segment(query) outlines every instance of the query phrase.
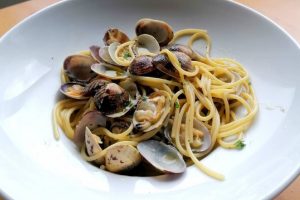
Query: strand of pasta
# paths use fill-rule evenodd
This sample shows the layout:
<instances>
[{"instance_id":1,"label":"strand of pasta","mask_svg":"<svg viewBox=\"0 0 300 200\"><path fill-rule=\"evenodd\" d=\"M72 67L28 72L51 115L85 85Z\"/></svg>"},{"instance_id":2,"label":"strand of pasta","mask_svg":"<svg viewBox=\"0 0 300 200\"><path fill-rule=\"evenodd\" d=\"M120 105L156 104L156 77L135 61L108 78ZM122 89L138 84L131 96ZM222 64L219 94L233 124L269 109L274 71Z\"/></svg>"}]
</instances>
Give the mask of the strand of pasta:
<instances>
[{"instance_id":1,"label":"strand of pasta","mask_svg":"<svg viewBox=\"0 0 300 200\"><path fill-rule=\"evenodd\" d=\"M199 70L198 68L194 68L196 69L192 72L187 71L183 69L182 69L181 65L178 60L176 56L172 52L167 49L163 49L160 53L166 54L174 67L175 67L181 76L180 76L182 79L182 75L188 76L189 77L196 76L198 74Z\"/></svg>"},{"instance_id":2,"label":"strand of pasta","mask_svg":"<svg viewBox=\"0 0 300 200\"><path fill-rule=\"evenodd\" d=\"M183 115L184 115L188 105L186 102L182 107L178 116L177 119L175 117L174 122L172 128L172 133L173 131L175 132L171 134L174 135L175 135L175 144L177 148L181 154L189 157L189 155L187 151L182 147L180 140L180 136L181 132L180 127L182 121Z\"/></svg>"},{"instance_id":3,"label":"strand of pasta","mask_svg":"<svg viewBox=\"0 0 300 200\"><path fill-rule=\"evenodd\" d=\"M124 132L116 134L117 133L113 133L107 129L103 127L100 127L93 131L94 134L98 135L102 134L106 135L111 138L117 140L121 141L124 140L129 140L128 135L132 132L133 128L133 123L130 124L130 125Z\"/></svg>"},{"instance_id":4,"label":"strand of pasta","mask_svg":"<svg viewBox=\"0 0 300 200\"><path fill-rule=\"evenodd\" d=\"M132 75L131 77L133 80L138 82L139 84L149 86L153 86L161 84L164 84L176 86L180 88L182 88L182 85L180 83L173 81L157 78L152 77L138 76L134 76Z\"/></svg>"},{"instance_id":5,"label":"strand of pasta","mask_svg":"<svg viewBox=\"0 0 300 200\"><path fill-rule=\"evenodd\" d=\"M116 62L117 64L122 66L127 67L130 65L131 61L127 60L122 57L119 57L119 55L120 51L124 49L127 46L129 48L129 52L131 55L132 60L135 57L133 52L130 50L129 46L134 44L136 42L131 40L129 41L119 45L116 50L114 54L114 57L117 62Z\"/></svg>"}]
</instances>

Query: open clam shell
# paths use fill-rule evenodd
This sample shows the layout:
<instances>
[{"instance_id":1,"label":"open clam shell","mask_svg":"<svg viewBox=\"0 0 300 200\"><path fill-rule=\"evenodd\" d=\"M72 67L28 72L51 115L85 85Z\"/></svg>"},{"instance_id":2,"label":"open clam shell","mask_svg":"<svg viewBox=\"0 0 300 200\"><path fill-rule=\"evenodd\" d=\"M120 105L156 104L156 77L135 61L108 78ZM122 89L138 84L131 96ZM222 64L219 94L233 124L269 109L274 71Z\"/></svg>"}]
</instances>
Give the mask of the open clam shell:
<instances>
[{"instance_id":1,"label":"open clam shell","mask_svg":"<svg viewBox=\"0 0 300 200\"><path fill-rule=\"evenodd\" d=\"M194 119L193 122L193 126L195 134L201 133L200 134L202 135L201 140L201 144L199 147L195 147L191 146L194 153L199 153L204 152L209 149L212 144L212 137L209 131L202 122L197 119ZM170 122L164 130L164 135L167 140L172 144L174 144L174 143L171 137L172 128L172 124ZM185 133L182 134L180 133L183 138L184 136ZM184 130L180 130L180 132L182 131ZM199 138L196 139L199 140ZM184 118L183 120L185 120Z\"/></svg>"},{"instance_id":2,"label":"open clam shell","mask_svg":"<svg viewBox=\"0 0 300 200\"><path fill-rule=\"evenodd\" d=\"M95 94L94 98L96 106L100 112L101 112L107 116L113 118L120 117L126 114L132 107L132 100L128 92L118 85L114 83L109 83L103 87Z\"/></svg>"},{"instance_id":3,"label":"open clam shell","mask_svg":"<svg viewBox=\"0 0 300 200\"><path fill-rule=\"evenodd\" d=\"M110 44L108 48L108 52L110 56L110 57L113 61L116 65L118 62L118 61L115 56L115 53L117 49L120 44L121 43L115 42L114 42Z\"/></svg>"},{"instance_id":4,"label":"open clam shell","mask_svg":"<svg viewBox=\"0 0 300 200\"><path fill-rule=\"evenodd\" d=\"M168 93L164 91L160 90L157 91L150 94L148 98L143 99L138 102L137 107L134 113L133 118L133 124L135 129L141 132L147 132L159 127L163 125L163 124L169 115L169 112L171 108L170 103L170 97Z\"/></svg>"},{"instance_id":5,"label":"open clam shell","mask_svg":"<svg viewBox=\"0 0 300 200\"><path fill-rule=\"evenodd\" d=\"M91 66L92 71L99 75L99 76L104 77L111 80L118 80L127 78L128 76L127 72L122 69L118 67L109 65L102 63L96 63Z\"/></svg>"},{"instance_id":6,"label":"open clam shell","mask_svg":"<svg viewBox=\"0 0 300 200\"><path fill-rule=\"evenodd\" d=\"M91 69L91 65L92 65L97 62L90 56L82 55L70 55L72 56L68 56L65 60L63 66L65 72L73 81L80 82L86 82L90 80L92 78L96 76L96 75Z\"/></svg>"},{"instance_id":7,"label":"open clam shell","mask_svg":"<svg viewBox=\"0 0 300 200\"><path fill-rule=\"evenodd\" d=\"M126 78L128 79L123 80L119 83L119 87L120 86L126 90L128 92L132 99L134 99L138 100L138 99L140 96L136 83L130 78Z\"/></svg>"},{"instance_id":8,"label":"open clam shell","mask_svg":"<svg viewBox=\"0 0 300 200\"><path fill-rule=\"evenodd\" d=\"M111 28L107 30L104 36L103 41L105 45L109 45L113 43L114 42L116 42L121 43L121 44L126 42L129 41L129 37L123 32L120 30L116 28Z\"/></svg>"},{"instance_id":9,"label":"open clam shell","mask_svg":"<svg viewBox=\"0 0 300 200\"><path fill-rule=\"evenodd\" d=\"M167 44L173 39L174 35L172 27L170 25L163 21L146 18L145 18L138 20L136 27L136 33L137 35L146 34L152 35L158 42L161 45L159 46L163 46Z\"/></svg>"},{"instance_id":10,"label":"open clam shell","mask_svg":"<svg viewBox=\"0 0 300 200\"><path fill-rule=\"evenodd\" d=\"M91 55L94 59L95 60L98 62L101 62L102 60L100 56L99 55L100 47L95 45L91 45L93 46L90 46L90 51Z\"/></svg>"},{"instance_id":11,"label":"open clam shell","mask_svg":"<svg viewBox=\"0 0 300 200\"><path fill-rule=\"evenodd\" d=\"M209 131L202 122L196 119L195 118L193 122L194 126L194 129L201 131L203 134L202 143L200 147L198 148L196 148L192 147L192 151L195 153L205 152L205 151L209 149L212 144L212 137Z\"/></svg>"},{"instance_id":12,"label":"open clam shell","mask_svg":"<svg viewBox=\"0 0 300 200\"><path fill-rule=\"evenodd\" d=\"M141 34L143 35L139 35L136 39L136 41L135 50L137 55L143 55L151 53L155 54L159 53L160 49L159 43L157 41L152 35L146 34Z\"/></svg>"},{"instance_id":13,"label":"open clam shell","mask_svg":"<svg viewBox=\"0 0 300 200\"><path fill-rule=\"evenodd\" d=\"M109 47L107 46L105 46L99 49L99 55L100 59L107 63L114 65L116 65L116 61L115 63L114 61L111 57L111 56L109 52Z\"/></svg>"},{"instance_id":14,"label":"open clam shell","mask_svg":"<svg viewBox=\"0 0 300 200\"><path fill-rule=\"evenodd\" d=\"M85 132L87 126L90 130L93 130L101 126L104 127L106 126L106 118L103 114L98 111L89 111L91 112L87 112L82 118L79 123L76 127L73 140L79 147L81 147L85 141Z\"/></svg>"},{"instance_id":15,"label":"open clam shell","mask_svg":"<svg viewBox=\"0 0 300 200\"><path fill-rule=\"evenodd\" d=\"M62 93L67 96L74 99L81 100L87 99L90 97L86 96L85 95L85 85L80 83L69 82L71 83L66 83L62 85L61 85L60 89L61 93Z\"/></svg>"},{"instance_id":16,"label":"open clam shell","mask_svg":"<svg viewBox=\"0 0 300 200\"><path fill-rule=\"evenodd\" d=\"M159 170L168 173L183 173L186 169L186 164L182 156L175 148L171 146L155 140L148 140L146 141L140 142L137 146L137 148L141 155L152 165Z\"/></svg>"},{"instance_id":17,"label":"open clam shell","mask_svg":"<svg viewBox=\"0 0 300 200\"><path fill-rule=\"evenodd\" d=\"M102 144L100 137L92 133L88 127L86 127L85 132L85 142L87 153L90 156L92 156L96 154L101 152L102 151L102 147L101 149L100 144ZM103 164L104 162L104 157L97 159L94 162L98 164Z\"/></svg>"}]
</instances>

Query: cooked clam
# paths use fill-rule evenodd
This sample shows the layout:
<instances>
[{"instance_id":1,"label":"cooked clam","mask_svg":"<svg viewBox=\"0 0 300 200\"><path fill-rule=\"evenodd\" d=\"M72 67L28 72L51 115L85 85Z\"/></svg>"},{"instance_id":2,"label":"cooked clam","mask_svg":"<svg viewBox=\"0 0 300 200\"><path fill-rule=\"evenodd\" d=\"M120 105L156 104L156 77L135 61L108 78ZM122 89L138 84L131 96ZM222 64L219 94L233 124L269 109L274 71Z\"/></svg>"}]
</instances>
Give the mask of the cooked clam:
<instances>
[{"instance_id":1,"label":"cooked clam","mask_svg":"<svg viewBox=\"0 0 300 200\"><path fill-rule=\"evenodd\" d=\"M110 129L112 133L114 133L118 134L123 132L127 130L131 124L131 119L127 118L115 118L111 123Z\"/></svg>"},{"instance_id":2,"label":"cooked clam","mask_svg":"<svg viewBox=\"0 0 300 200\"><path fill-rule=\"evenodd\" d=\"M120 172L127 171L133 168L138 165L141 161L141 156L137 149L131 145L116 145L116 146L109 148L105 156L105 166L108 171L115 172Z\"/></svg>"},{"instance_id":3,"label":"cooked clam","mask_svg":"<svg viewBox=\"0 0 300 200\"><path fill-rule=\"evenodd\" d=\"M186 167L185 161L184 161L182 156L175 148L171 146L155 140L148 140L146 141L140 142L137 146L137 148L141 155L153 166L161 171L168 173L181 173L185 171Z\"/></svg>"},{"instance_id":4,"label":"cooked clam","mask_svg":"<svg viewBox=\"0 0 300 200\"><path fill-rule=\"evenodd\" d=\"M83 82L87 82L88 81L92 78L96 76L96 75L91 69L91 65L95 63L97 62L92 58L92 57L84 55L70 55L72 56L68 56L65 60L63 66L65 72L69 77L71 79L75 81Z\"/></svg>"},{"instance_id":5,"label":"cooked clam","mask_svg":"<svg viewBox=\"0 0 300 200\"><path fill-rule=\"evenodd\" d=\"M88 127L86 127L85 132L85 142L87 153L90 156L92 156L102 151L102 147L101 149L100 144L102 144L100 137L92 133ZM94 162L98 164L103 164L104 162L104 157L97 159Z\"/></svg>"},{"instance_id":6,"label":"cooked clam","mask_svg":"<svg viewBox=\"0 0 300 200\"><path fill-rule=\"evenodd\" d=\"M109 48L110 47L106 46L99 49L99 55L100 59L107 63L114 65L116 64L112 58L111 57L109 52Z\"/></svg>"},{"instance_id":7,"label":"cooked clam","mask_svg":"<svg viewBox=\"0 0 300 200\"><path fill-rule=\"evenodd\" d=\"M108 46L114 42L116 42L121 43L121 44L126 42L130 40L129 39L127 35L118 29L116 28L112 28L108 30L107 31L104 36L103 40L104 44Z\"/></svg>"},{"instance_id":8,"label":"cooked clam","mask_svg":"<svg viewBox=\"0 0 300 200\"><path fill-rule=\"evenodd\" d=\"M176 52L180 52L184 53L192 59L194 59L196 55L195 56L195 52L192 49L185 45L179 44L173 44L166 47L166 48L171 51Z\"/></svg>"},{"instance_id":9,"label":"cooked clam","mask_svg":"<svg viewBox=\"0 0 300 200\"><path fill-rule=\"evenodd\" d=\"M209 149L212 144L212 137L209 131L202 122L196 119L195 118L193 122L194 126L194 135L194 143L191 144L192 150L194 153L198 153L203 152Z\"/></svg>"},{"instance_id":10,"label":"cooked clam","mask_svg":"<svg viewBox=\"0 0 300 200\"><path fill-rule=\"evenodd\" d=\"M95 45L91 46L90 47L90 51L91 55L94 59L95 60L98 62L101 62L102 59L101 58L99 55L100 47Z\"/></svg>"},{"instance_id":11,"label":"cooked clam","mask_svg":"<svg viewBox=\"0 0 300 200\"><path fill-rule=\"evenodd\" d=\"M76 127L73 140L80 148L82 146L85 140L85 130L87 126L90 130L93 130L101 126L101 127L105 127L106 125L106 118L103 114L98 111L89 111L91 112L87 112L82 118Z\"/></svg>"},{"instance_id":12,"label":"cooked clam","mask_svg":"<svg viewBox=\"0 0 300 200\"><path fill-rule=\"evenodd\" d=\"M159 43L157 41L152 35L146 34L141 34L143 35L139 35L136 40L135 50L137 55L142 55L152 53L156 54L159 53L160 49Z\"/></svg>"},{"instance_id":13,"label":"cooked clam","mask_svg":"<svg viewBox=\"0 0 300 200\"><path fill-rule=\"evenodd\" d=\"M193 142L191 145L192 151L195 153L199 153L204 152L209 149L212 143L211 135L209 131L202 122L201 123L198 119L194 119L193 122ZM173 144L175 144L174 143L171 137L172 125L170 122L167 127L166 127L164 131L164 135L169 142ZM184 138L185 136L185 126L183 123L180 127L180 133L179 138L182 145L185 146Z\"/></svg>"},{"instance_id":14,"label":"cooked clam","mask_svg":"<svg viewBox=\"0 0 300 200\"><path fill-rule=\"evenodd\" d=\"M91 96L95 95L96 92L102 87L106 84L107 84L111 81L104 79L97 78L93 80L84 87L84 91L83 91L85 96Z\"/></svg>"},{"instance_id":15,"label":"cooked clam","mask_svg":"<svg viewBox=\"0 0 300 200\"><path fill-rule=\"evenodd\" d=\"M129 67L129 72L134 75L149 75L154 72L156 71L156 69L154 65L152 63L153 58L149 56L143 55L142 56L138 56L134 58Z\"/></svg>"},{"instance_id":16,"label":"cooked clam","mask_svg":"<svg viewBox=\"0 0 300 200\"><path fill-rule=\"evenodd\" d=\"M167 56L164 54L159 54L153 58L153 62L152 62L155 67L156 68L162 72L168 75L177 79L178 77L179 79L179 73L169 60ZM190 57L185 54L186 53L178 52L173 52L177 58L181 66L181 68L187 71L194 71Z\"/></svg>"},{"instance_id":17,"label":"cooked clam","mask_svg":"<svg viewBox=\"0 0 300 200\"><path fill-rule=\"evenodd\" d=\"M89 97L85 95L85 85L80 83L69 82L71 83L67 83L63 84L60 88L60 91L65 95L69 97L74 99L81 100L88 99Z\"/></svg>"},{"instance_id":18,"label":"cooked clam","mask_svg":"<svg viewBox=\"0 0 300 200\"><path fill-rule=\"evenodd\" d=\"M161 45L159 46L163 46L167 44L173 39L174 35L172 27L165 22L163 21L145 18L144 19L140 19L137 23L136 28L136 33L137 35L146 34L152 35L158 42Z\"/></svg>"},{"instance_id":19,"label":"cooked clam","mask_svg":"<svg viewBox=\"0 0 300 200\"><path fill-rule=\"evenodd\" d=\"M130 78L126 78L128 79L123 80L119 83L119 87L120 86L126 90L129 94L131 98L131 99L135 100L139 100L138 99L140 96L136 83Z\"/></svg>"},{"instance_id":20,"label":"cooked clam","mask_svg":"<svg viewBox=\"0 0 300 200\"><path fill-rule=\"evenodd\" d=\"M96 106L100 112L104 113L106 116L114 118L116 117L120 117L127 113L130 109L127 109L130 107L131 101L130 94L129 96L128 92L118 85L114 83L109 83L103 87L95 94L94 98Z\"/></svg>"},{"instance_id":21,"label":"cooked clam","mask_svg":"<svg viewBox=\"0 0 300 200\"><path fill-rule=\"evenodd\" d=\"M115 53L117 49L120 44L121 43L115 42L114 42L110 44L108 48L108 51L110 56L113 61L113 62L117 64L118 62L118 60L116 58Z\"/></svg>"},{"instance_id":22,"label":"cooked clam","mask_svg":"<svg viewBox=\"0 0 300 200\"><path fill-rule=\"evenodd\" d=\"M161 127L169 114L170 108L171 110L170 103L170 97L168 93L164 91L160 90L159 90L149 95L149 97L139 101L133 117L133 124L135 129L141 132L147 132L159 127Z\"/></svg>"},{"instance_id":23,"label":"cooked clam","mask_svg":"<svg viewBox=\"0 0 300 200\"><path fill-rule=\"evenodd\" d=\"M111 80L117 80L124 79L128 77L127 72L122 69L118 67L109 65L102 63L96 63L91 66L92 71L93 71L97 74L102 77L104 77Z\"/></svg>"}]
</instances>

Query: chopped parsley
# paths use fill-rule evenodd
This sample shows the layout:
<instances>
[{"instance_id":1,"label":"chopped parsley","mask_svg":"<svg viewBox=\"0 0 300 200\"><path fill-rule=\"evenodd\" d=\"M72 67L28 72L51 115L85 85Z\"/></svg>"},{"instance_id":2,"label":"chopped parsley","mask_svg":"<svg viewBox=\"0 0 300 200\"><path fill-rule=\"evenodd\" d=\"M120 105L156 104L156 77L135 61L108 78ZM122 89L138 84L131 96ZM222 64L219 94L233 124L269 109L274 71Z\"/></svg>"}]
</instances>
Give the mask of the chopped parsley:
<instances>
[{"instance_id":1,"label":"chopped parsley","mask_svg":"<svg viewBox=\"0 0 300 200\"><path fill-rule=\"evenodd\" d=\"M177 109L180 108L180 104L177 102L175 102L175 106Z\"/></svg>"},{"instance_id":2,"label":"chopped parsley","mask_svg":"<svg viewBox=\"0 0 300 200\"><path fill-rule=\"evenodd\" d=\"M146 96L142 96L142 101L146 101L147 99L147 97Z\"/></svg>"},{"instance_id":3,"label":"chopped parsley","mask_svg":"<svg viewBox=\"0 0 300 200\"><path fill-rule=\"evenodd\" d=\"M253 84L249 81L248 84L250 86Z\"/></svg>"},{"instance_id":4,"label":"chopped parsley","mask_svg":"<svg viewBox=\"0 0 300 200\"><path fill-rule=\"evenodd\" d=\"M235 148L235 149L242 150L246 145L243 140L239 140L234 144Z\"/></svg>"},{"instance_id":5,"label":"chopped parsley","mask_svg":"<svg viewBox=\"0 0 300 200\"><path fill-rule=\"evenodd\" d=\"M128 51L124 53L123 58L125 59L129 59L127 58L131 57L130 51L129 53Z\"/></svg>"}]
</instances>

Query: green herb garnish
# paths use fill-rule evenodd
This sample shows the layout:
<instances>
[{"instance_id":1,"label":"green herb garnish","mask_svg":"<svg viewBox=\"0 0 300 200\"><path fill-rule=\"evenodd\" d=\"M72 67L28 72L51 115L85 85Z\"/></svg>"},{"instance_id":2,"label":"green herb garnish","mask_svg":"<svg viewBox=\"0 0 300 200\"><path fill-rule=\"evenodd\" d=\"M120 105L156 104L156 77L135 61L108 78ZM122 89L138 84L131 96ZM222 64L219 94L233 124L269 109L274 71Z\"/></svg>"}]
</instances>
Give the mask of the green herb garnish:
<instances>
[{"instance_id":1,"label":"green herb garnish","mask_svg":"<svg viewBox=\"0 0 300 200\"><path fill-rule=\"evenodd\" d=\"M142 96L142 101L146 101L147 99L147 97L146 96Z\"/></svg>"},{"instance_id":2,"label":"green herb garnish","mask_svg":"<svg viewBox=\"0 0 300 200\"><path fill-rule=\"evenodd\" d=\"M175 106L177 109L180 108L180 104L177 102L175 102Z\"/></svg>"},{"instance_id":3,"label":"green herb garnish","mask_svg":"<svg viewBox=\"0 0 300 200\"><path fill-rule=\"evenodd\" d=\"M130 51L129 53L128 51L124 53L123 58L125 59L129 59L127 58L131 57Z\"/></svg>"},{"instance_id":4,"label":"green herb garnish","mask_svg":"<svg viewBox=\"0 0 300 200\"><path fill-rule=\"evenodd\" d=\"M235 149L242 150L246 145L243 140L239 140L234 144L235 148Z\"/></svg>"}]
</instances>

